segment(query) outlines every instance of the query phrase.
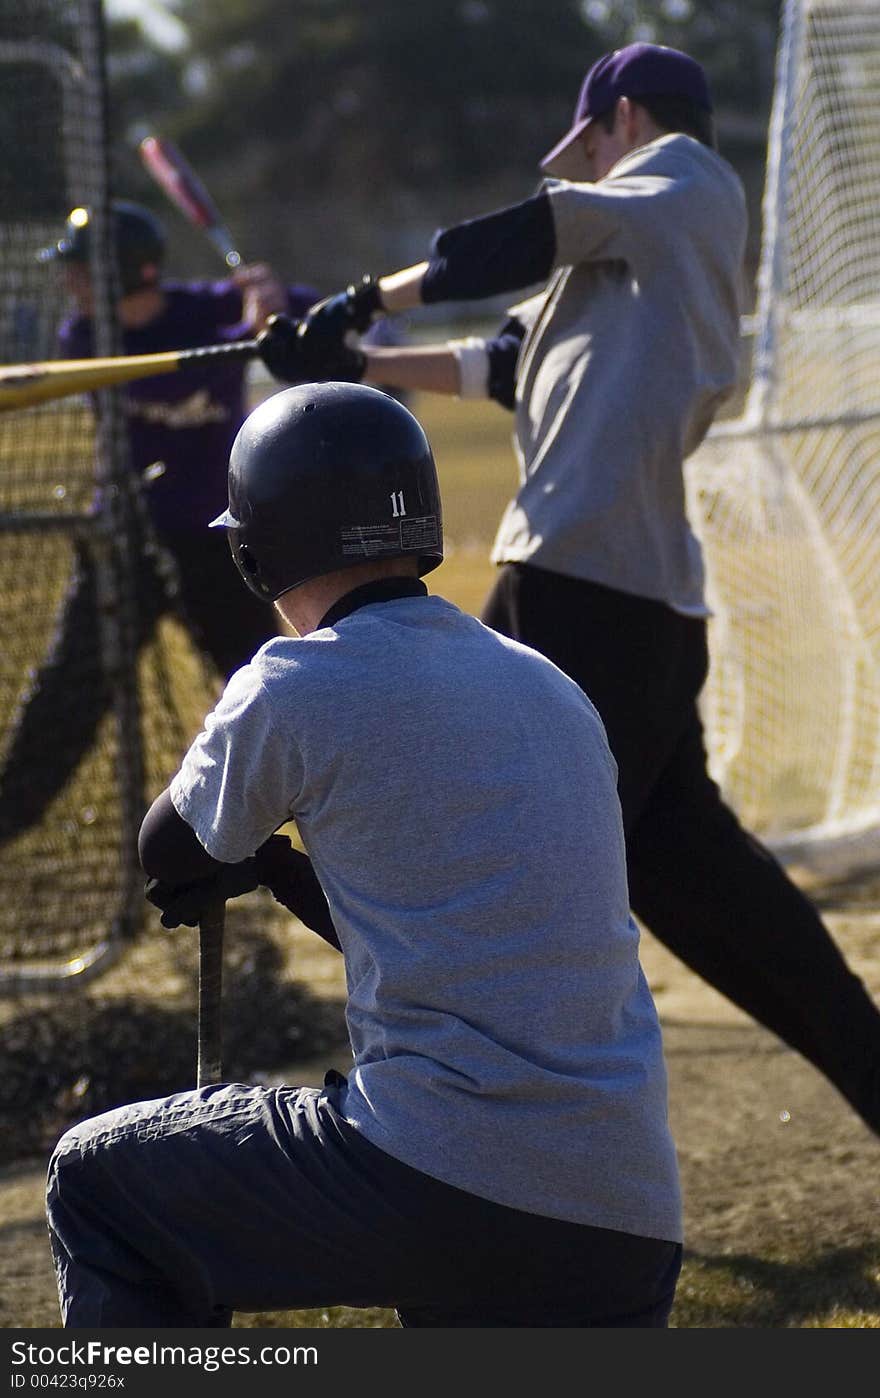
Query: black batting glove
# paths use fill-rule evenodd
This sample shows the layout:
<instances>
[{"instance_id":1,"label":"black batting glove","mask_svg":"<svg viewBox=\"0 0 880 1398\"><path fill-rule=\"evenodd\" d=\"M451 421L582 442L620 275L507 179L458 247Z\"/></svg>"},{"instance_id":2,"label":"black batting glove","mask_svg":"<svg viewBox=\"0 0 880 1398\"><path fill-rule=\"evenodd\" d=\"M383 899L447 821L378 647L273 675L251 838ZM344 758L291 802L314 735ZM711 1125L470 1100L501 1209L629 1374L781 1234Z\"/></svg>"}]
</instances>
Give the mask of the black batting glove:
<instances>
[{"instance_id":1,"label":"black batting glove","mask_svg":"<svg viewBox=\"0 0 880 1398\"><path fill-rule=\"evenodd\" d=\"M146 899L162 911L161 925L169 930L184 926L196 927L207 909L220 899L225 901L251 891L260 886L255 861L251 858L239 863L227 866L219 874L184 885L175 885L153 878L147 880L144 889Z\"/></svg>"},{"instance_id":2,"label":"black batting glove","mask_svg":"<svg viewBox=\"0 0 880 1398\"><path fill-rule=\"evenodd\" d=\"M284 316L271 316L265 329L257 338L257 349L270 373L275 377L290 382L334 381L360 382L366 370L367 362L364 353L349 342L349 335L362 333L383 310L377 281L372 276L364 276L359 284L352 284L344 291L319 302L297 323Z\"/></svg>"},{"instance_id":3,"label":"black batting glove","mask_svg":"<svg viewBox=\"0 0 880 1398\"><path fill-rule=\"evenodd\" d=\"M216 874L185 884L172 884L153 878L147 879L144 890L146 899L162 911L161 925L167 929L172 930L182 925L193 927L198 925L206 910L218 900L226 901L252 891L264 883L263 870L270 867L273 857L278 859L279 849L291 848L289 838L273 834L257 851L254 856L234 864L224 865Z\"/></svg>"},{"instance_id":4,"label":"black batting glove","mask_svg":"<svg viewBox=\"0 0 880 1398\"><path fill-rule=\"evenodd\" d=\"M308 377L302 370L303 359L301 342L297 334L298 322L285 315L275 314L268 318L265 327L256 338L256 348L267 370L277 379L291 383L299 382Z\"/></svg>"},{"instance_id":5,"label":"black batting glove","mask_svg":"<svg viewBox=\"0 0 880 1398\"><path fill-rule=\"evenodd\" d=\"M366 355L360 350L347 344L341 339L326 339L320 334L307 335L308 320L296 322L283 315L274 315L268 319L265 329L256 337L257 350L270 373L276 378L286 382L314 382L328 380L351 382L360 382L366 370Z\"/></svg>"},{"instance_id":6,"label":"black batting glove","mask_svg":"<svg viewBox=\"0 0 880 1398\"><path fill-rule=\"evenodd\" d=\"M249 858L236 864L226 865L215 875L183 885L173 885L154 878L146 880L145 897L162 912L161 925L170 931L181 926L197 927L205 913L219 899L226 901L263 886L270 890L274 898L309 927L338 948L339 944L325 895L307 855L293 848L287 836L273 835Z\"/></svg>"},{"instance_id":7,"label":"black batting glove","mask_svg":"<svg viewBox=\"0 0 880 1398\"><path fill-rule=\"evenodd\" d=\"M363 333L377 316L384 312L377 280L366 274L359 283L350 285L343 291L325 299L311 308L302 322L304 337L324 341L342 341L349 332Z\"/></svg>"},{"instance_id":8,"label":"black batting glove","mask_svg":"<svg viewBox=\"0 0 880 1398\"><path fill-rule=\"evenodd\" d=\"M309 381L326 380L357 383L362 380L367 368L367 356L361 349L343 344L329 346L322 352L312 347L304 356L309 369L308 376Z\"/></svg>"}]
</instances>

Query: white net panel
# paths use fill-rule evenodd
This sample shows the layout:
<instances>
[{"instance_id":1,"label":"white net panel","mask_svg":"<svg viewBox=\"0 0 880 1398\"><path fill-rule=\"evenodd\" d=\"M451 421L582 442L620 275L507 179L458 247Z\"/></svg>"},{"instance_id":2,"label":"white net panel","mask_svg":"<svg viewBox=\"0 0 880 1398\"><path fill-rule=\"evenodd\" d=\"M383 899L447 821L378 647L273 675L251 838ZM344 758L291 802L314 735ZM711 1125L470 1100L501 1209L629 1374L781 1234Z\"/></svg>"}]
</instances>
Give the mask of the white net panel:
<instances>
[{"instance_id":1,"label":"white net panel","mask_svg":"<svg viewBox=\"0 0 880 1398\"><path fill-rule=\"evenodd\" d=\"M712 664L703 702L711 771L743 821L782 852L835 866L856 864L876 848L880 816L880 196L880 3L876 0L795 0L784 7L769 147L753 377L742 419L718 425L687 465L691 518L705 545L710 599L715 615L710 630Z\"/></svg>"}]
</instances>

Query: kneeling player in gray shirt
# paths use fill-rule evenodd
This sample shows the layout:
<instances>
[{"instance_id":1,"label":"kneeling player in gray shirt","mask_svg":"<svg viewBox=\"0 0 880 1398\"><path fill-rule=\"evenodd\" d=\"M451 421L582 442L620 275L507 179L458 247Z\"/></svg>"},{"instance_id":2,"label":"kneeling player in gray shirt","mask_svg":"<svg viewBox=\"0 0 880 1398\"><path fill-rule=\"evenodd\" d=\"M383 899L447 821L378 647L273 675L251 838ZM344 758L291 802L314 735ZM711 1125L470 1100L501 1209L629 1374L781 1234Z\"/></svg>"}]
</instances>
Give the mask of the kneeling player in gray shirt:
<instances>
[{"instance_id":1,"label":"kneeling player in gray shirt","mask_svg":"<svg viewBox=\"0 0 880 1398\"><path fill-rule=\"evenodd\" d=\"M401 403L371 387L333 383L293 387L266 400L244 423L230 455L229 510L220 518L244 581L298 633L270 641L235 675L141 829L140 856L165 925L194 924L209 898L264 884L344 954L352 1061L347 1077L331 1072L321 1089L220 1084L116 1110L75 1126L61 1138L50 1163L48 1213L63 1321L67 1327L230 1325L232 1312L335 1305L395 1307L403 1326L666 1326L681 1262L681 1206L658 1018L643 972L629 904L615 766L599 716L580 688L548 660L429 593L420 578L442 562L441 506L432 452L419 424ZM274 832L295 820L308 858Z\"/></svg>"}]
</instances>

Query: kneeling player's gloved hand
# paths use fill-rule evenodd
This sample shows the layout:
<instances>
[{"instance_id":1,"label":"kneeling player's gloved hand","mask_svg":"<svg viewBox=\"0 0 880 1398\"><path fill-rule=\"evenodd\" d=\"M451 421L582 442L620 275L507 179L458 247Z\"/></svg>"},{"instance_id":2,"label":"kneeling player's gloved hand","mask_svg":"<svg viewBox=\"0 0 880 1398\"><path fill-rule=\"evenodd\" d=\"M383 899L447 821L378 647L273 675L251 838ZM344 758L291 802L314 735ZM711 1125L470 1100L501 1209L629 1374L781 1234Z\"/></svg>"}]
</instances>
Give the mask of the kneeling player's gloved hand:
<instances>
[{"instance_id":1,"label":"kneeling player's gloved hand","mask_svg":"<svg viewBox=\"0 0 880 1398\"><path fill-rule=\"evenodd\" d=\"M333 380L359 383L366 369L366 356L362 351L345 343L343 339L326 338L320 335L307 338L308 320L296 322L285 316L273 315L267 322L266 328L256 337L257 350L266 367L275 378L291 383Z\"/></svg>"},{"instance_id":2,"label":"kneeling player's gloved hand","mask_svg":"<svg viewBox=\"0 0 880 1398\"><path fill-rule=\"evenodd\" d=\"M161 925L170 930L183 925L193 927L197 926L206 910L219 899L225 901L254 890L262 884L260 858L272 860L273 846L291 847L287 837L274 835L251 857L234 864L225 865L215 874L187 884L172 884L153 878L147 879L144 890L146 899L162 911Z\"/></svg>"},{"instance_id":3,"label":"kneeling player's gloved hand","mask_svg":"<svg viewBox=\"0 0 880 1398\"><path fill-rule=\"evenodd\" d=\"M147 900L162 911L161 925L169 930L183 925L193 927L197 926L206 910L218 899L227 900L253 890L259 886L254 858L224 868L223 873L182 885L170 884L154 878L148 879L144 890Z\"/></svg>"},{"instance_id":4,"label":"kneeling player's gloved hand","mask_svg":"<svg viewBox=\"0 0 880 1398\"><path fill-rule=\"evenodd\" d=\"M250 858L235 864L225 865L217 874L183 885L173 885L154 878L147 879L144 896L162 911L161 925L170 930L183 925L196 927L207 909L219 899L225 901L265 885L277 900L311 929L334 944L339 945L325 895L307 855L293 848L288 837L276 834L270 837Z\"/></svg>"}]
</instances>

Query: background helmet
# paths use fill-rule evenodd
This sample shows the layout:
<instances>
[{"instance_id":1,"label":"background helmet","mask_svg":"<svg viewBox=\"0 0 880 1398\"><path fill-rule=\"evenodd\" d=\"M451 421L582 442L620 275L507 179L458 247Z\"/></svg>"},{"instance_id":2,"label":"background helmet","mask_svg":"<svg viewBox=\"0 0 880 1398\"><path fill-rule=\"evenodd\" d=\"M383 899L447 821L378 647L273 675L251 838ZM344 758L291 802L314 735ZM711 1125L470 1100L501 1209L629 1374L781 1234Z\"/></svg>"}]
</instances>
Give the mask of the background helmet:
<instances>
[{"instance_id":1,"label":"background helmet","mask_svg":"<svg viewBox=\"0 0 880 1398\"><path fill-rule=\"evenodd\" d=\"M166 245L164 229L158 219L144 206L126 200L113 200L110 204L121 289L125 295L154 283L154 279L144 277L145 266L158 266L164 258ZM42 261L56 260L88 264L90 257L90 214L87 208L79 207L72 210L68 217L64 234L57 243L41 250L37 257Z\"/></svg>"},{"instance_id":2,"label":"background helmet","mask_svg":"<svg viewBox=\"0 0 880 1398\"><path fill-rule=\"evenodd\" d=\"M228 478L229 509L211 524L228 528L232 555L246 584L259 597L269 602L315 577L368 561L410 556L418 558L420 576L437 567L443 560L441 504L434 457L422 427L405 407L383 391L360 384L329 382L294 386L271 395L250 414L238 432L231 450Z\"/></svg>"}]
</instances>

